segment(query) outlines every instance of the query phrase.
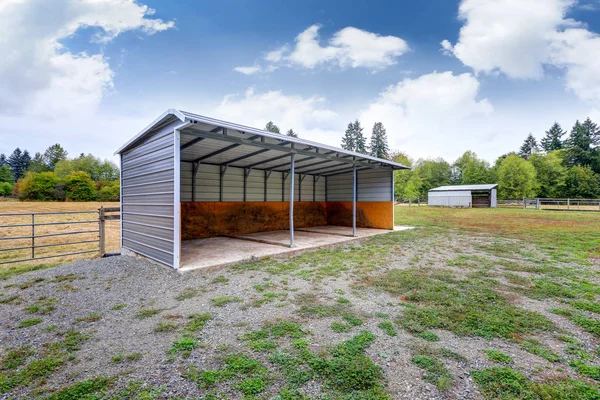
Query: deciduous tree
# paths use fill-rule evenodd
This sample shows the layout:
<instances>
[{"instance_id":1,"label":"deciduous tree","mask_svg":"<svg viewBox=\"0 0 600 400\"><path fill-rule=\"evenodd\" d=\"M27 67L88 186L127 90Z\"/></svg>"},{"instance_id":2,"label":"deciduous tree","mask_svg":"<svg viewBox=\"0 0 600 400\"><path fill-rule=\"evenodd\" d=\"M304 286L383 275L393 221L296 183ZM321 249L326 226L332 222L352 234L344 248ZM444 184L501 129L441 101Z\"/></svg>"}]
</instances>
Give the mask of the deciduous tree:
<instances>
[{"instance_id":1,"label":"deciduous tree","mask_svg":"<svg viewBox=\"0 0 600 400\"><path fill-rule=\"evenodd\" d=\"M537 187L536 178L536 172L534 166L528 161L516 155L508 155L501 163L498 169L498 182L499 186L498 190L500 198L513 198L530 197L535 196Z\"/></svg>"}]
</instances>

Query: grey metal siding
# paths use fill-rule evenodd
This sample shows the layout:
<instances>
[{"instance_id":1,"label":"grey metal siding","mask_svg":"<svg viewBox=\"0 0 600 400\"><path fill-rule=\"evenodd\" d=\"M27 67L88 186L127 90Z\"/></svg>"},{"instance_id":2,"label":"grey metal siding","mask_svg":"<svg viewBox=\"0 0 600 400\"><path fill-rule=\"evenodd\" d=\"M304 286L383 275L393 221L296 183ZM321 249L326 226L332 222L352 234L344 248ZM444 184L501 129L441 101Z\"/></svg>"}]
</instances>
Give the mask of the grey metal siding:
<instances>
[{"instance_id":1,"label":"grey metal siding","mask_svg":"<svg viewBox=\"0 0 600 400\"><path fill-rule=\"evenodd\" d=\"M348 201L352 201L353 189L353 177L352 173L331 176L327 178L327 201L336 202Z\"/></svg>"},{"instance_id":2,"label":"grey metal siding","mask_svg":"<svg viewBox=\"0 0 600 400\"><path fill-rule=\"evenodd\" d=\"M357 189L357 201L371 201L375 202L380 201L391 201L392 195L392 176L389 170L373 169L371 170L365 170L357 171L357 180L358 184Z\"/></svg>"},{"instance_id":3,"label":"grey metal siding","mask_svg":"<svg viewBox=\"0 0 600 400\"><path fill-rule=\"evenodd\" d=\"M173 267L174 251L174 214L175 189L174 180L175 176L174 163L173 131L177 121L156 130L139 141L135 146L121 155L121 185L122 189L121 204L122 226L122 247Z\"/></svg>"},{"instance_id":4,"label":"grey metal siding","mask_svg":"<svg viewBox=\"0 0 600 400\"><path fill-rule=\"evenodd\" d=\"M278 202L282 201L282 174L279 172L272 172L268 178L267 183L267 201L274 201Z\"/></svg>"}]
</instances>

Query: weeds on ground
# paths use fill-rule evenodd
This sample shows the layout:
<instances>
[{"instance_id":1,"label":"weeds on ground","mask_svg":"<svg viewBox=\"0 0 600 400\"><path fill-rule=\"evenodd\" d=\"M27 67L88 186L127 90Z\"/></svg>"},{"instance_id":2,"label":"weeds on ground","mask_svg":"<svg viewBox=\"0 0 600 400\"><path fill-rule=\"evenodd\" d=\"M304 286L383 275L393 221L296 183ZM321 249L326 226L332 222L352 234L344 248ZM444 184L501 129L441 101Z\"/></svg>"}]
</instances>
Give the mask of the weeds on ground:
<instances>
[{"instance_id":1,"label":"weeds on ground","mask_svg":"<svg viewBox=\"0 0 600 400\"><path fill-rule=\"evenodd\" d=\"M485 350L484 352L488 358L490 360L497 363L508 364L512 364L513 362L513 358L508 355L502 352L495 350Z\"/></svg>"},{"instance_id":2,"label":"weeds on ground","mask_svg":"<svg viewBox=\"0 0 600 400\"><path fill-rule=\"evenodd\" d=\"M160 309L157 309L151 308L153 309L148 309L142 310L135 315L135 318L140 319L144 319L152 317L158 314L162 311L164 310Z\"/></svg>"},{"instance_id":3,"label":"weeds on ground","mask_svg":"<svg viewBox=\"0 0 600 400\"><path fill-rule=\"evenodd\" d=\"M507 367L494 367L486 369L471 371L471 375L485 397L491 399L513 399L536 400L591 400L600 398L600 393L597 388L579 380L567 379L561 379L549 380L543 383L533 382L529 380L519 372Z\"/></svg>"},{"instance_id":4,"label":"weeds on ground","mask_svg":"<svg viewBox=\"0 0 600 400\"><path fill-rule=\"evenodd\" d=\"M416 355L411 358L412 363L425 370L425 372L421 378L425 381L433 384L439 389L443 391L448 389L452 386L454 379L451 373L441 361L431 356L423 355Z\"/></svg>"},{"instance_id":5,"label":"weeds on ground","mask_svg":"<svg viewBox=\"0 0 600 400\"><path fill-rule=\"evenodd\" d=\"M238 297L232 296L223 296L219 297L216 297L211 299L212 304L219 307L222 307L230 303L241 302L242 302L242 299Z\"/></svg>"},{"instance_id":6,"label":"weeds on ground","mask_svg":"<svg viewBox=\"0 0 600 400\"><path fill-rule=\"evenodd\" d=\"M405 309L402 317L398 319L398 323L410 332L420 333L430 329L446 329L460 335L474 335L490 338L495 337L511 339L515 334L519 335L551 329L553 324L541 314L525 310L508 302L505 297L495 291L496 281L485 279L456 279L452 274L437 270L412 268L405 270L391 270L382 274L365 279L364 283L384 290L394 295L401 296L404 301L414 304L417 307Z\"/></svg>"}]
</instances>

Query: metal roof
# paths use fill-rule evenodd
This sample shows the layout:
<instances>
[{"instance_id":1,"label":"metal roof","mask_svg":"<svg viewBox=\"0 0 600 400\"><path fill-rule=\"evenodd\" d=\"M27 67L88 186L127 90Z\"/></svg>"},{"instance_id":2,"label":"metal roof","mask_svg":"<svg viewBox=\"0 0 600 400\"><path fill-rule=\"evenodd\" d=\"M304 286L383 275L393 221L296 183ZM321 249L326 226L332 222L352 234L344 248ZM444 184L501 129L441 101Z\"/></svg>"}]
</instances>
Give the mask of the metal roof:
<instances>
[{"instance_id":1,"label":"metal roof","mask_svg":"<svg viewBox=\"0 0 600 400\"><path fill-rule=\"evenodd\" d=\"M146 135L160 127L177 120L181 121L179 127L181 135L181 162L198 163L246 168L252 168L277 171L289 171L291 153L296 154L295 167L298 174L315 174L327 176L348 173L355 163L358 170L376 168L392 170L411 169L402 164L303 139L288 136L179 110L169 109L119 149L115 154L120 154L127 151Z\"/></svg>"},{"instance_id":2,"label":"metal roof","mask_svg":"<svg viewBox=\"0 0 600 400\"><path fill-rule=\"evenodd\" d=\"M498 184L481 184L479 185L455 185L443 186L431 189L429 191L439 192L444 191L467 191L490 190L498 187Z\"/></svg>"}]
</instances>

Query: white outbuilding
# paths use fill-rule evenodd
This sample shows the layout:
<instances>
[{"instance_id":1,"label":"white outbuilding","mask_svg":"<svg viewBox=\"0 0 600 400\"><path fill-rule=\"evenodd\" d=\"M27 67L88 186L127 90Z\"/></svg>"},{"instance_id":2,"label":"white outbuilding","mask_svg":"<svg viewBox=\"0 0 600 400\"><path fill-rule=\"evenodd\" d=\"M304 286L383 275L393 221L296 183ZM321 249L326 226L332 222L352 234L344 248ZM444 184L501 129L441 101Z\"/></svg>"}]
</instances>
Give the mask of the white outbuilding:
<instances>
[{"instance_id":1,"label":"white outbuilding","mask_svg":"<svg viewBox=\"0 0 600 400\"><path fill-rule=\"evenodd\" d=\"M458 207L479 208L497 208L497 184L484 184L482 185L465 185L443 186L431 189L428 193L428 206Z\"/></svg>"}]
</instances>

